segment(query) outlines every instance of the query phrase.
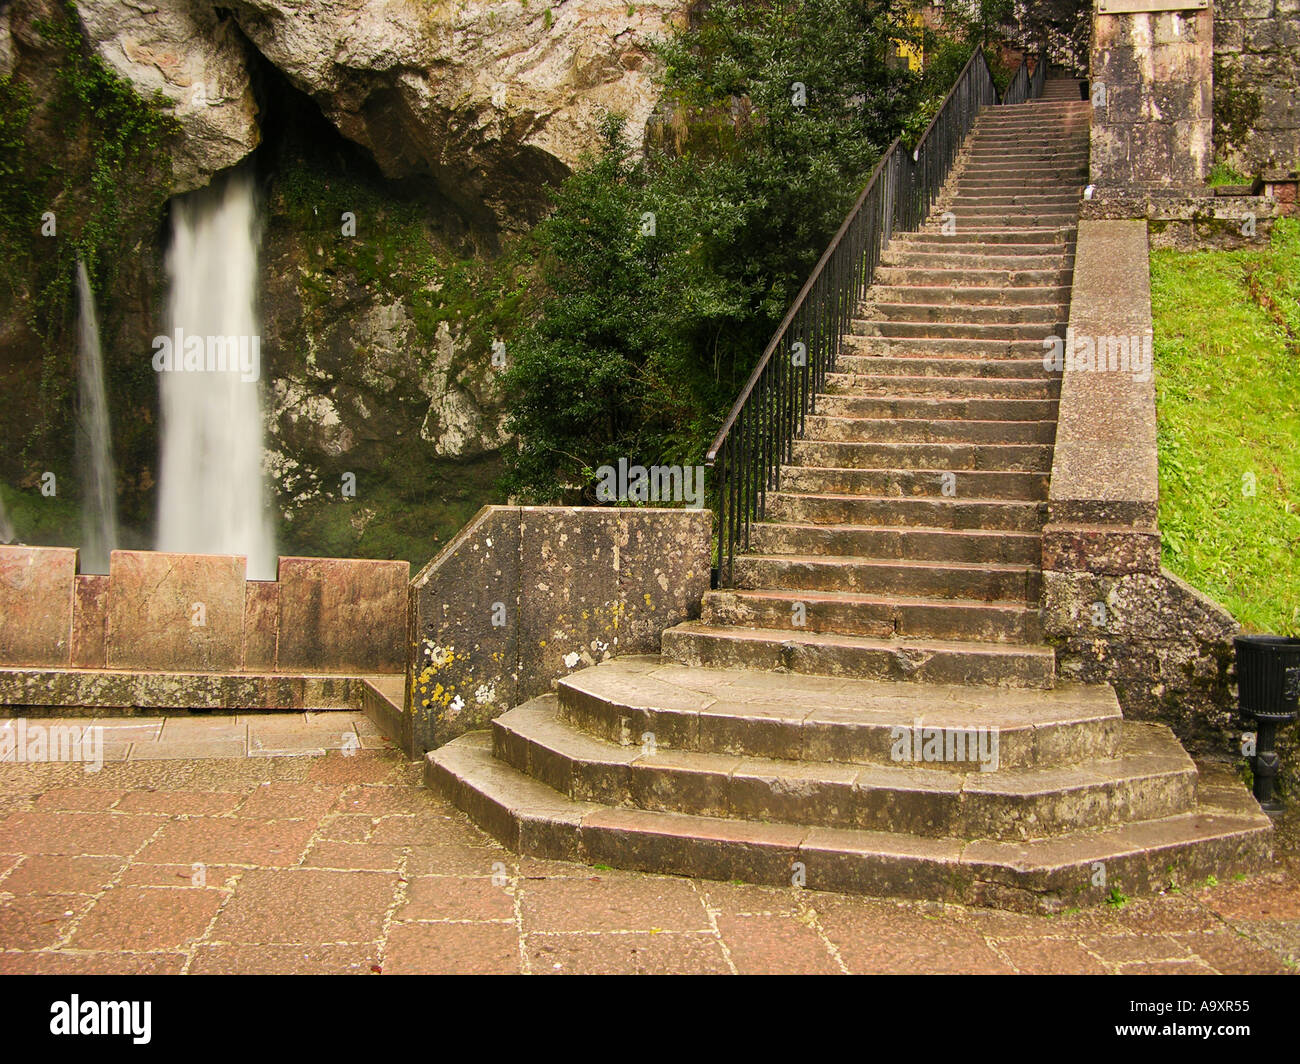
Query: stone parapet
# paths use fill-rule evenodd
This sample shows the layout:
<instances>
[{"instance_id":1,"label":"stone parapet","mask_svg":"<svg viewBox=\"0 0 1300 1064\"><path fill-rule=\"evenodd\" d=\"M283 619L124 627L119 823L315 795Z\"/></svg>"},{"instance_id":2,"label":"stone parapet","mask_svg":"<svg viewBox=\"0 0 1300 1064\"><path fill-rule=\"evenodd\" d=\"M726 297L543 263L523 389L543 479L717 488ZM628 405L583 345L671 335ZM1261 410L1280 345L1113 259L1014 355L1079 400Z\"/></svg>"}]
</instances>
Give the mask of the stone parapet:
<instances>
[{"instance_id":1,"label":"stone parapet","mask_svg":"<svg viewBox=\"0 0 1300 1064\"><path fill-rule=\"evenodd\" d=\"M552 688L558 678L611 656L659 652L662 631L699 615L701 599L709 587L711 512L695 510L585 507L490 507L485 507L411 582L407 711L398 740L414 756L486 724L506 710Z\"/></svg>"},{"instance_id":2,"label":"stone parapet","mask_svg":"<svg viewBox=\"0 0 1300 1064\"><path fill-rule=\"evenodd\" d=\"M1167 722L1184 741L1221 756L1239 755L1240 731L1233 692L1233 637L1240 627L1228 611L1161 567L1157 521L1158 477L1154 380L1149 360L1136 372L1100 368L1095 360L1066 365L1043 545L1043 621L1045 638L1056 647L1058 677L1076 682L1113 684L1126 717ZM1075 345L1112 336L1151 336L1148 235L1146 221L1083 219L1080 223L1069 326Z\"/></svg>"},{"instance_id":3,"label":"stone parapet","mask_svg":"<svg viewBox=\"0 0 1300 1064\"><path fill-rule=\"evenodd\" d=\"M114 550L108 576L77 574L77 551L65 548L0 546L0 665L171 672L376 674L401 672L405 666L408 563L366 560L281 558L278 581L246 581L244 557Z\"/></svg>"}]
</instances>

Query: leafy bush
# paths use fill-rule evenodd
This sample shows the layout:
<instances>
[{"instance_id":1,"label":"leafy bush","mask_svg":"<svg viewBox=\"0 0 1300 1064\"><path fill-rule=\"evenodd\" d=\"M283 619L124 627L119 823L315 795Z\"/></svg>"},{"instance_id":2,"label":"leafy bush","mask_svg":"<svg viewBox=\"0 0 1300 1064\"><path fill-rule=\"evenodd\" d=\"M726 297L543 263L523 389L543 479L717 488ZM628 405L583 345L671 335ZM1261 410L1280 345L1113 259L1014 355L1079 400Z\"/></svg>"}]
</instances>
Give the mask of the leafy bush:
<instances>
[{"instance_id":1,"label":"leafy bush","mask_svg":"<svg viewBox=\"0 0 1300 1064\"><path fill-rule=\"evenodd\" d=\"M521 441L509 464L507 489L530 500L593 499L593 467L625 456L638 463L696 463L775 327L862 186L871 166L916 111L931 85L897 58L899 43L914 39L906 6L896 0L788 0L758 4L719 0L659 47L667 68L659 134L634 158L616 115L605 124L600 149L555 192L555 211L535 232L545 291L539 318L514 341L506 382L513 430Z\"/></svg>"}]
</instances>

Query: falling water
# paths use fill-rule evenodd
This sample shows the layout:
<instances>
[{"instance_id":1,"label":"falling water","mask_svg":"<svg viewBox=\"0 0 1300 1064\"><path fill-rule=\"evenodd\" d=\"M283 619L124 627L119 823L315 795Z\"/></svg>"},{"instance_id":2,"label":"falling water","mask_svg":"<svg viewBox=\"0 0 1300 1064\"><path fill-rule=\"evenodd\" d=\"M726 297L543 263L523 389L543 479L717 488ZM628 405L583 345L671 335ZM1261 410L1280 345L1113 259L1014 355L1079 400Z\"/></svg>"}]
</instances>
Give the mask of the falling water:
<instances>
[{"instance_id":1,"label":"falling water","mask_svg":"<svg viewBox=\"0 0 1300 1064\"><path fill-rule=\"evenodd\" d=\"M163 422L158 548L162 550L246 555L250 580L276 578L276 546L265 506L260 385L237 370L189 366L187 353L178 347L174 358L187 369L160 371ZM176 199L173 206L173 233L167 260L170 287L170 339L201 340L209 353L224 340L241 344L244 351L260 349L256 299L259 222L252 179L246 171L215 180L212 186Z\"/></svg>"},{"instance_id":2,"label":"falling water","mask_svg":"<svg viewBox=\"0 0 1300 1064\"><path fill-rule=\"evenodd\" d=\"M83 573L108 573L110 552L117 547L118 535L115 495L115 481L101 347L93 294L85 264L79 259L77 265L77 280L79 304L78 347L78 404L76 445L82 493L80 568Z\"/></svg>"},{"instance_id":3,"label":"falling water","mask_svg":"<svg viewBox=\"0 0 1300 1064\"><path fill-rule=\"evenodd\" d=\"M16 538L15 530L8 518L3 501L3 497L0 497L0 544L6 544L14 542Z\"/></svg>"}]
</instances>

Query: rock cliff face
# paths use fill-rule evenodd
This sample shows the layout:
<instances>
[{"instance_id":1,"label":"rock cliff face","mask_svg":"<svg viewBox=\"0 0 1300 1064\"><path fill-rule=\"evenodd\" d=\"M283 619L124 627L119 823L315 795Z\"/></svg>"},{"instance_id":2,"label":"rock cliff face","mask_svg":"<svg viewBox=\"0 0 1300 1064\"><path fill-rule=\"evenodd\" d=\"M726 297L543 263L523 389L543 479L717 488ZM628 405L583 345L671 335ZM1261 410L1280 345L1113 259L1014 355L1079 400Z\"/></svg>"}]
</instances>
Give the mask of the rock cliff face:
<instances>
[{"instance_id":1,"label":"rock cliff face","mask_svg":"<svg viewBox=\"0 0 1300 1064\"><path fill-rule=\"evenodd\" d=\"M159 91L173 101L184 130L183 148L175 157L175 191L197 187L253 150L260 141L252 89L258 52L312 99L343 136L369 150L387 177L427 176L476 223L518 226L534 221L543 208L542 185L563 175L590 145L598 117L607 110L624 113L634 134L642 129L657 100L648 45L671 21L682 18L688 5L677 0L634 3L591 0L496 2L489 0L232 0L218 7L185 0L81 0L77 7L93 48L144 95Z\"/></svg>"},{"instance_id":2,"label":"rock cliff face","mask_svg":"<svg viewBox=\"0 0 1300 1064\"><path fill-rule=\"evenodd\" d=\"M42 30L57 21L144 100L161 100L178 127L153 173L129 171L119 188L122 200L148 204L198 188L237 164L256 168L265 203L262 304L268 458L283 522L282 548L296 552L409 558L420 564L484 502L496 501L504 410L490 348L528 314L525 300L495 263L546 209L545 185L559 181L592 145L603 113L622 112L635 139L658 101L651 41L687 15L684 0L240 0L0 0L0 77L21 85L36 105L21 134L28 160L55 173L48 203L59 215L59 248L47 247L45 273L64 268L65 237L80 243L92 216L68 208L95 165L95 119L83 112L74 138L51 100L69 64L68 39ZM156 379L140 361L164 315L166 211L158 207L125 245L101 249L112 266L98 281L127 546L151 543L157 439ZM42 470L71 471L72 359L69 306L53 329L31 319L27 266L15 259L0 298L0 378L22 386L10 410L0 410L0 475L10 491L28 492ZM44 541L76 542L75 498L69 498L70 528L26 534ZM344 236L339 222L343 211L355 215L355 236ZM355 479L355 496L341 496L340 482Z\"/></svg>"}]
</instances>

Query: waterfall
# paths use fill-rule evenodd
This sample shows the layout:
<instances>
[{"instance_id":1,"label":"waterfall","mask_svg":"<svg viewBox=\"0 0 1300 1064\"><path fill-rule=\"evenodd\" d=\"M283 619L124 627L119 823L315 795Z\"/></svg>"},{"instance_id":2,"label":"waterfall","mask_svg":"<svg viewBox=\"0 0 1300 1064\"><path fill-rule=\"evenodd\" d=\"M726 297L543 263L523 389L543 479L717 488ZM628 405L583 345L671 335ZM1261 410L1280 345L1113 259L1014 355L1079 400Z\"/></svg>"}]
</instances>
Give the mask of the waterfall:
<instances>
[{"instance_id":1,"label":"waterfall","mask_svg":"<svg viewBox=\"0 0 1300 1064\"><path fill-rule=\"evenodd\" d=\"M171 244L168 253L170 335L155 338L154 368L159 370L162 422L158 550L243 555L248 559L248 579L276 579L275 539L265 505L260 378L260 341L256 294L260 226L252 177L247 171L216 178L210 187L178 197L173 203Z\"/></svg>"},{"instance_id":2,"label":"waterfall","mask_svg":"<svg viewBox=\"0 0 1300 1064\"><path fill-rule=\"evenodd\" d=\"M81 573L107 574L109 565L109 555L118 542L114 471L101 347L93 294L85 264L77 259L77 282L79 306L78 339L78 392L76 448L81 490L81 519L82 533L79 560Z\"/></svg>"},{"instance_id":3,"label":"waterfall","mask_svg":"<svg viewBox=\"0 0 1300 1064\"><path fill-rule=\"evenodd\" d=\"M3 500L3 496L0 496L0 544L7 544L15 542L16 537L16 533L12 524L9 520L6 512Z\"/></svg>"}]
</instances>

